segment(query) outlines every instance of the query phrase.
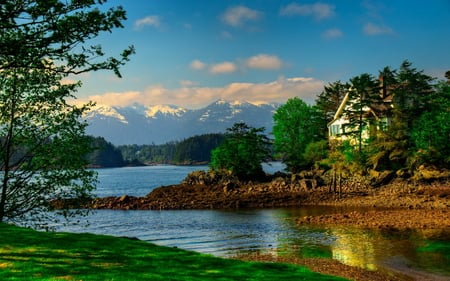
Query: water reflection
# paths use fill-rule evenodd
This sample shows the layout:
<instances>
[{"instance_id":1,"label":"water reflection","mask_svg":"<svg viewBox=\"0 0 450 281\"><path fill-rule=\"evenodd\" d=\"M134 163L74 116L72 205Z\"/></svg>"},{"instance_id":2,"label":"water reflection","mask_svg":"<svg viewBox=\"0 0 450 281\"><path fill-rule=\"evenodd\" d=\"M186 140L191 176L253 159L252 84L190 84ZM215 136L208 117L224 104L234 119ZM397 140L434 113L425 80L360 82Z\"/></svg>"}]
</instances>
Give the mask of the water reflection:
<instances>
[{"instance_id":1,"label":"water reflection","mask_svg":"<svg viewBox=\"0 0 450 281\"><path fill-rule=\"evenodd\" d=\"M445 274L450 275L448 252L439 252L433 249L418 251L430 242L416 233L399 233L348 227L324 227L298 226L294 220L299 217L336 212L348 212L348 209L307 207L309 208L224 211L216 210L164 211L116 211L104 210L95 212L90 218L91 224L87 229L75 226L58 228L59 231L88 232L121 236L131 236L160 245L175 247L226 257L252 252L261 252L276 255L293 255L297 257L311 257L334 258L346 264L372 270L385 266L394 257L403 257L408 266L421 267L434 271L439 270Z\"/></svg>"},{"instance_id":2,"label":"water reflection","mask_svg":"<svg viewBox=\"0 0 450 281\"><path fill-rule=\"evenodd\" d=\"M376 241L377 239L365 231L360 229L351 229L333 228L331 231L332 235L336 237L334 242L331 247L332 249L332 257L348 265L355 266L371 270L377 270L376 245ZM385 240L385 245L383 242L383 247L389 248L389 242Z\"/></svg>"}]
</instances>

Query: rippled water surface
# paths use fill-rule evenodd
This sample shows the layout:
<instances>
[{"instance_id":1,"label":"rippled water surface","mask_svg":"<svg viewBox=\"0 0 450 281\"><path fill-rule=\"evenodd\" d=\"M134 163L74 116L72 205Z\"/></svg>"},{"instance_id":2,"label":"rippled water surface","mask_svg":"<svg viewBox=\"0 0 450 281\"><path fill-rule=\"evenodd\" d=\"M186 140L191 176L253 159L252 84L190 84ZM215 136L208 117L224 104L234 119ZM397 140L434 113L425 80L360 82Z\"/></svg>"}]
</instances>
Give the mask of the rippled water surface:
<instances>
[{"instance_id":1,"label":"rippled water surface","mask_svg":"<svg viewBox=\"0 0 450 281\"><path fill-rule=\"evenodd\" d=\"M351 211L349 209L318 207L307 208L246 210L227 211L217 210L148 211L123 211L101 210L95 212L88 218L90 223L88 227L73 226L59 227L60 231L85 232L134 237L160 245L175 247L226 257L249 252L260 252L281 255L293 255L303 257L324 257L337 259L347 264L368 269L376 269L383 265L395 263L404 267L423 269L450 277L450 261L448 246L449 241L435 241L425 239L423 235L415 233L396 233L347 227L317 228L296 225L295 219L299 217L335 212ZM146 194L155 187L177 183L185 177L191 170L204 169L208 167L188 167L156 166L150 167L111 169L99 170L100 186L98 190L98 196L118 196L125 194L138 196ZM278 169L273 166L269 169Z\"/></svg>"}]
</instances>

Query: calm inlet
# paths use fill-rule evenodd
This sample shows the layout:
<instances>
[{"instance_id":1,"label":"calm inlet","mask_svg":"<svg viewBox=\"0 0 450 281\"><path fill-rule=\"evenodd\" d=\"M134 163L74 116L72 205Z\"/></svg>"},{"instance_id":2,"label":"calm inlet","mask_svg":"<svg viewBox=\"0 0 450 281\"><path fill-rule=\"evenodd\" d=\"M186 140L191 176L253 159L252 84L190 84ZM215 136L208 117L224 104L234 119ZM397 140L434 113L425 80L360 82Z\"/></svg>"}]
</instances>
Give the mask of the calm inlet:
<instances>
[{"instance_id":1,"label":"calm inlet","mask_svg":"<svg viewBox=\"0 0 450 281\"><path fill-rule=\"evenodd\" d=\"M450 263L448 253L438 250L449 241L432 241L414 233L386 233L382 231L347 227L318 228L307 226L298 226L294 220L299 217L336 212L348 212L356 209L321 207L307 207L290 209L226 210L135 211L97 210L88 217L89 227L71 226L58 227L58 231L83 232L134 237L160 245L175 247L226 257L244 253L257 252L284 255L295 255L301 257L326 257L336 259L346 264L372 270L388 266L402 267L414 270L423 270L450 277ZM148 167L118 168L98 170L99 175L98 196L120 196L124 194L143 197L156 187L179 183L189 172L208 168L204 166L152 166ZM282 167L277 163L265 169L271 172L278 170Z\"/></svg>"}]
</instances>

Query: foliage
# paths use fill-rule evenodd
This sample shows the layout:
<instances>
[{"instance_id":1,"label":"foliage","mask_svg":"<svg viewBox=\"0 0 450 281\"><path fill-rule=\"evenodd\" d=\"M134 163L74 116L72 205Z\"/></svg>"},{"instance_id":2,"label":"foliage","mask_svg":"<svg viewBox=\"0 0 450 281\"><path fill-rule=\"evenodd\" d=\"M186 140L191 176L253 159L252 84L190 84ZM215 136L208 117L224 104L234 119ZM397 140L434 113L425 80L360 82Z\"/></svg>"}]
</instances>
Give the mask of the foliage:
<instances>
[{"instance_id":1,"label":"foliage","mask_svg":"<svg viewBox=\"0 0 450 281\"><path fill-rule=\"evenodd\" d=\"M123 159L121 152L115 146L108 142L102 137L90 137L92 148L93 146L93 151L89 153L86 157L90 167L100 167L104 168L109 167L120 167L125 165L125 161Z\"/></svg>"},{"instance_id":2,"label":"foliage","mask_svg":"<svg viewBox=\"0 0 450 281\"><path fill-rule=\"evenodd\" d=\"M338 277L328 276L313 272L305 267L278 263L266 263L246 262L233 259L225 259L190 251L168 247L159 246L143 241L136 241L131 239L89 234L53 233L38 232L33 230L0 224L0 234L2 238L0 245L2 252L0 259L1 270L0 275L1 280L119 280L201 280L296 280L345 280Z\"/></svg>"},{"instance_id":3,"label":"foliage","mask_svg":"<svg viewBox=\"0 0 450 281\"><path fill-rule=\"evenodd\" d=\"M253 128L244 123L235 123L232 127L227 129L223 143L213 150L211 154L211 161L210 166L212 170L228 170L241 179L257 179L264 175L262 167L262 162L267 160L270 156L269 141L267 137L263 134L265 128Z\"/></svg>"},{"instance_id":4,"label":"foliage","mask_svg":"<svg viewBox=\"0 0 450 281\"><path fill-rule=\"evenodd\" d=\"M313 142L309 143L306 147L303 156L308 166L312 166L316 164L320 164L320 162L328 157L328 141L326 140L320 140L322 141Z\"/></svg>"},{"instance_id":5,"label":"foliage","mask_svg":"<svg viewBox=\"0 0 450 281\"><path fill-rule=\"evenodd\" d=\"M409 169L411 173L421 165L432 165L436 167L449 168L449 128L448 124L450 120L449 109L449 83L443 81L436 85L433 78L414 68L410 62L404 61L401 65L399 70L392 70L387 66L379 72L380 82L369 74L364 74L351 78L347 86L348 100L342 116L349 121L345 126L344 134L349 142L330 145L334 150L338 149L337 153L330 153L329 157L335 158L323 163L333 163L332 167L338 167L337 161L348 161L350 170L363 172L370 167L376 170L395 170ZM328 109L334 102L326 103L326 96L334 100L343 84L339 81L327 87L316 102L320 102L322 111ZM332 111L323 113L330 118ZM342 157L336 157L340 153Z\"/></svg>"},{"instance_id":6,"label":"foliage","mask_svg":"<svg viewBox=\"0 0 450 281\"><path fill-rule=\"evenodd\" d=\"M287 103L279 107L273 116L274 122L273 132L274 138L274 151L282 155L283 161L286 165L288 170L295 173L307 167L309 164L305 158L304 153L308 144L325 139L325 134L326 122L316 107L307 105L304 101L296 97L288 100Z\"/></svg>"},{"instance_id":7,"label":"foliage","mask_svg":"<svg viewBox=\"0 0 450 281\"><path fill-rule=\"evenodd\" d=\"M442 94L434 92L432 84L434 79L427 75L423 74L423 71L419 71L412 67L410 62L404 61L401 66L399 71L384 71L385 74L388 73L390 78L387 87L393 96L392 105L392 120L390 125L386 131L381 133L379 138L375 141L373 153L369 158L374 168L379 169L389 169L396 170L404 168L414 170L415 163L419 163L415 159L417 148L414 144L413 136L415 128L419 127L421 116L427 112L432 111L435 106L433 105L441 99ZM421 124L422 128L426 124Z\"/></svg>"},{"instance_id":8,"label":"foliage","mask_svg":"<svg viewBox=\"0 0 450 281\"><path fill-rule=\"evenodd\" d=\"M203 135L194 136L178 142L169 142L165 144L155 145L157 144L145 145L123 145L118 147L122 154L125 161L130 162L152 163L167 164L186 164L208 162L210 161L211 151L215 148L224 140L224 134L205 134Z\"/></svg>"},{"instance_id":9,"label":"foliage","mask_svg":"<svg viewBox=\"0 0 450 281\"><path fill-rule=\"evenodd\" d=\"M411 132L411 139L415 148L415 153L411 161L416 166L423 164L428 164L450 168L450 84L445 83L441 83L436 86L435 96L430 103L427 111L422 114L417 120Z\"/></svg>"},{"instance_id":10,"label":"foliage","mask_svg":"<svg viewBox=\"0 0 450 281\"><path fill-rule=\"evenodd\" d=\"M125 161L130 162L137 162L151 164L151 163L166 164L172 163L174 156L176 150L177 142L167 142L169 143L158 145L154 144L148 145L124 145L118 146L119 151L120 150Z\"/></svg>"},{"instance_id":11,"label":"foliage","mask_svg":"<svg viewBox=\"0 0 450 281\"><path fill-rule=\"evenodd\" d=\"M336 81L325 86L323 91L318 96L316 100L316 106L318 110L322 113L327 123L331 122L333 120L334 116L342 102L348 90L349 86L348 84L344 84L340 81Z\"/></svg>"},{"instance_id":12,"label":"foliage","mask_svg":"<svg viewBox=\"0 0 450 281\"><path fill-rule=\"evenodd\" d=\"M196 136L188 138L182 141L177 144L173 159L174 163L195 163L210 162L211 158L211 151L221 144L224 139L225 138L223 134L203 134L205 135Z\"/></svg>"},{"instance_id":13,"label":"foliage","mask_svg":"<svg viewBox=\"0 0 450 281\"><path fill-rule=\"evenodd\" d=\"M104 54L100 46L88 46L87 42L105 31L110 32L113 28L122 27L121 23L125 18L125 13L122 8L112 8L102 13L98 7L105 1L26 1L12 0L0 5L0 103L0 165L3 172L1 176L0 220L20 220L27 216L29 222L38 225L51 213L45 212L50 209L49 200L72 197L87 198L94 187L96 178L93 172L85 170L86 162L84 157L90 148L89 140L84 135L85 123L81 121L81 116L92 104L77 106L67 103L81 83L63 83L63 79L72 74L77 74L95 70L110 69L120 76L119 67L126 62L133 52L133 48L128 48L121 54L121 58L103 58ZM69 216L79 211L63 210L63 216Z\"/></svg>"},{"instance_id":14,"label":"foliage","mask_svg":"<svg viewBox=\"0 0 450 281\"><path fill-rule=\"evenodd\" d=\"M363 132L374 125L374 117L369 115L371 114L366 111L374 104L380 103L379 86L378 81L374 79L374 77L366 73L350 79L350 84L348 104L344 112L344 114L349 121L348 128L346 134L351 136L351 139L356 140L356 145L360 154L361 154L363 145L367 145L366 141L370 138L367 136L363 136Z\"/></svg>"}]
</instances>

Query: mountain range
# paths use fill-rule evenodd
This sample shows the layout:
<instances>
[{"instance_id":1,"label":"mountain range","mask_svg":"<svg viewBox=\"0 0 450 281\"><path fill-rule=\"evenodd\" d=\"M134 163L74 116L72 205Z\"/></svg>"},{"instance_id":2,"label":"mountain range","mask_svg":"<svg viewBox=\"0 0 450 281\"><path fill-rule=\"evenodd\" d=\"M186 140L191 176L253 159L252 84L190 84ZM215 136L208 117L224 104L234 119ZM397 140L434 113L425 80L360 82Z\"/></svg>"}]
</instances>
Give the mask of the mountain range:
<instances>
[{"instance_id":1,"label":"mountain range","mask_svg":"<svg viewBox=\"0 0 450 281\"><path fill-rule=\"evenodd\" d=\"M267 133L272 132L273 120L273 114L279 105L275 103L261 103L257 104L248 102L218 100L203 108L197 109L188 109L172 105L145 106L137 103L126 107L121 107L98 105L86 114L85 118L89 125L86 130L87 135L100 136L115 145L136 144L161 144L173 141L178 141L196 135L211 133L223 133L237 122L244 122L248 125L257 128L264 127Z\"/></svg>"}]
</instances>

